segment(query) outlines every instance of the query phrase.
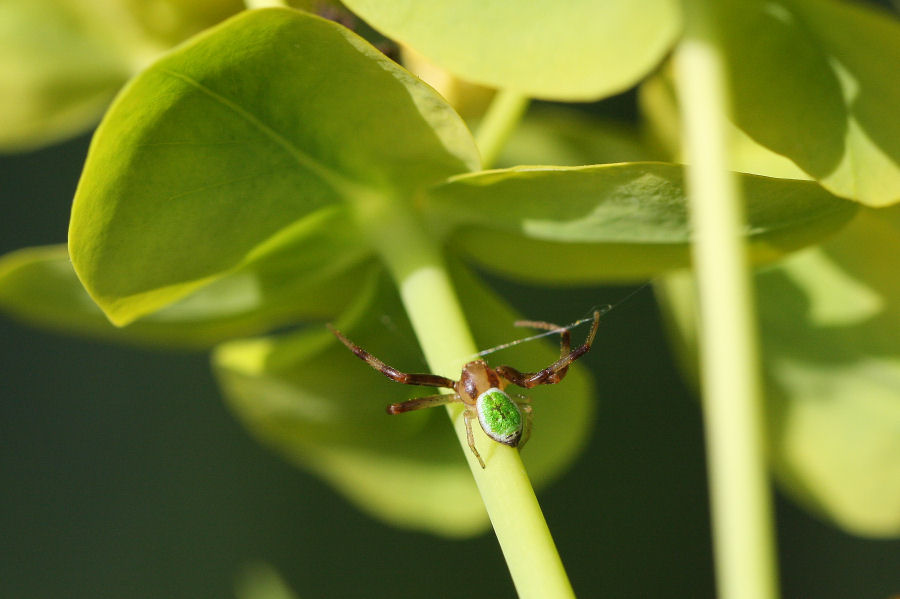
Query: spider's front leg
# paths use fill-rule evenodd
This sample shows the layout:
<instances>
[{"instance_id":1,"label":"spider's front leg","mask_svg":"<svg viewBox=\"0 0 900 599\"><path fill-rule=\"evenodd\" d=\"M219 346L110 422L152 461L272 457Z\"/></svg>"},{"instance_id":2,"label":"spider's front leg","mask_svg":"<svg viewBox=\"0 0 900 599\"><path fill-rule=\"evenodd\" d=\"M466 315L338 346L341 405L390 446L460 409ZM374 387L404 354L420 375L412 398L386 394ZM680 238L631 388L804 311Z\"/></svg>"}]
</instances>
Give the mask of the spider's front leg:
<instances>
[{"instance_id":1,"label":"spider's front leg","mask_svg":"<svg viewBox=\"0 0 900 599\"><path fill-rule=\"evenodd\" d=\"M553 384L562 380L566 373L570 364L589 351L598 330L600 318L600 311L594 311L592 328L584 344L575 349L565 353L567 339L563 339L563 355L555 362L541 371L530 373L523 373L510 366L500 366L495 369L500 375L515 385L525 388L530 388L543 384ZM560 327L546 323L529 323L533 325L539 325L538 328L547 328L552 331Z\"/></svg>"},{"instance_id":2,"label":"spider's front leg","mask_svg":"<svg viewBox=\"0 0 900 599\"><path fill-rule=\"evenodd\" d=\"M405 384L438 387L443 387L454 389L454 393L448 394L441 394L416 398L388 405L386 409L387 413L394 415L410 411L428 408L449 403L462 401L455 392L455 382L445 377L426 373L412 374L401 372L386 364L351 341L331 325L327 324L328 329L346 346L358 357L393 381Z\"/></svg>"},{"instance_id":3,"label":"spider's front leg","mask_svg":"<svg viewBox=\"0 0 900 599\"><path fill-rule=\"evenodd\" d=\"M561 357L570 352L570 330L555 324L543 321L535 321L521 320L513 323L516 327L525 327L546 330L560 333L561 350L560 355Z\"/></svg>"},{"instance_id":4,"label":"spider's front leg","mask_svg":"<svg viewBox=\"0 0 900 599\"><path fill-rule=\"evenodd\" d=\"M326 324L327 328L349 349L358 357L390 379L403 384L449 388L455 390L455 381L442 376L427 373L411 374L402 372L386 364L351 341L330 324ZM439 403L419 406L425 408Z\"/></svg>"},{"instance_id":5,"label":"spider's front leg","mask_svg":"<svg viewBox=\"0 0 900 599\"><path fill-rule=\"evenodd\" d=\"M558 325L543 321L529 321L523 320L514 322L514 326L521 327L526 327L551 331L560 333L560 357L562 358L571 352L571 339L569 330ZM557 382L563 378L567 371L568 367L563 367L557 374L557 380L552 382Z\"/></svg>"}]
</instances>

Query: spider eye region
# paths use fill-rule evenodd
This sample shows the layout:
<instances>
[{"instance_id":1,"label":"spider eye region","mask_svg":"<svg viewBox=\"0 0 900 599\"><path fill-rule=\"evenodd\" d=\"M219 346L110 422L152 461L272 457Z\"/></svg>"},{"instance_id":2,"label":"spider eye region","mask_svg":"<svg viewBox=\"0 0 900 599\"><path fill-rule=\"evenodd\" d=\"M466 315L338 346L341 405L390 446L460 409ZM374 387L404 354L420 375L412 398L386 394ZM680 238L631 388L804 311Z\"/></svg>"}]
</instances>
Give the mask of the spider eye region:
<instances>
[{"instance_id":1,"label":"spider eye region","mask_svg":"<svg viewBox=\"0 0 900 599\"><path fill-rule=\"evenodd\" d=\"M523 417L519 408L504 391L498 388L490 388L477 397L476 410L482 428L489 437L500 443L514 447L518 446L523 430Z\"/></svg>"}]
</instances>

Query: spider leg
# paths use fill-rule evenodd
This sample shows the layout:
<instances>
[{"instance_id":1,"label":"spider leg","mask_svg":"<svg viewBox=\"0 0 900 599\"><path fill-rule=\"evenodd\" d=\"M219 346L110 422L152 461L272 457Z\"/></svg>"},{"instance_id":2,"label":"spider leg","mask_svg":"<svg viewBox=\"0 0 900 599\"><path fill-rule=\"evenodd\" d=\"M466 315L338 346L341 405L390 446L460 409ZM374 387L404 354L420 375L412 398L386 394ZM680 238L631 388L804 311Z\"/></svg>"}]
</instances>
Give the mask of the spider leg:
<instances>
[{"instance_id":1,"label":"spider leg","mask_svg":"<svg viewBox=\"0 0 900 599\"><path fill-rule=\"evenodd\" d=\"M524 415L524 422L522 434L517 447L521 450L528 441L530 439L533 421L533 409L529 402L531 400L525 401L524 400L516 402L521 411Z\"/></svg>"},{"instance_id":2,"label":"spider leg","mask_svg":"<svg viewBox=\"0 0 900 599\"><path fill-rule=\"evenodd\" d=\"M560 359L571 352L570 331L555 324L542 321L523 321L515 321L514 326L527 327L552 331L560 333ZM566 375L567 366L558 373L558 379L560 380Z\"/></svg>"},{"instance_id":3,"label":"spider leg","mask_svg":"<svg viewBox=\"0 0 900 599\"><path fill-rule=\"evenodd\" d=\"M599 326L600 312L595 310L592 328L584 344L562 356L554 363L540 371L529 373L523 373L509 366L500 366L495 369L500 375L515 385L527 388L531 388L543 384L553 384L559 382L565 375L570 364L589 351L593 342Z\"/></svg>"},{"instance_id":4,"label":"spider leg","mask_svg":"<svg viewBox=\"0 0 900 599\"><path fill-rule=\"evenodd\" d=\"M387 406L386 411L392 415L410 411L433 407L455 402L460 402L461 400L457 394L441 394L411 399L401 402L391 404Z\"/></svg>"},{"instance_id":5,"label":"spider leg","mask_svg":"<svg viewBox=\"0 0 900 599\"><path fill-rule=\"evenodd\" d=\"M555 324L542 321L530 321L523 320L512 323L518 327L525 327L545 330L559 332L561 336L560 342L561 348L561 357L570 352L570 331Z\"/></svg>"},{"instance_id":6,"label":"spider leg","mask_svg":"<svg viewBox=\"0 0 900 599\"><path fill-rule=\"evenodd\" d=\"M466 431L468 446L479 462L482 468L485 469L485 464L476 447L473 434L471 420L473 416L473 411L467 407L464 411L463 414Z\"/></svg>"},{"instance_id":7,"label":"spider leg","mask_svg":"<svg viewBox=\"0 0 900 599\"><path fill-rule=\"evenodd\" d=\"M401 372L386 364L348 339L330 324L326 324L329 330L351 351L358 357L363 360L373 368L379 371L387 377L397 382L405 384L438 387L455 388L455 381L442 376L427 373L417 374L412 374Z\"/></svg>"}]
</instances>

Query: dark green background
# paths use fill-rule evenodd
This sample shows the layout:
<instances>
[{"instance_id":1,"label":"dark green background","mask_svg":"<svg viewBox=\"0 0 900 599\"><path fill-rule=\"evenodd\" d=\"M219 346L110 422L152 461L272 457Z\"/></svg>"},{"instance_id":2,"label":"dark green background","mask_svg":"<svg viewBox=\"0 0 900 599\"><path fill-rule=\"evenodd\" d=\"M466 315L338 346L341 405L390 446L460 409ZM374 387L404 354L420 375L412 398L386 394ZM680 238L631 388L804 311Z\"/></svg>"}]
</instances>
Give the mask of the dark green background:
<instances>
[{"instance_id":1,"label":"dark green background","mask_svg":"<svg viewBox=\"0 0 900 599\"><path fill-rule=\"evenodd\" d=\"M0 404L0 598L192 598L232 596L234 577L246 563L263 559L279 570L300 597L511 597L514 593L495 540L490 534L468 541L450 541L389 528L359 513L317 479L289 465L251 440L220 403L205 355L154 352L111 346L42 332L1 317ZM540 493L540 500L577 593L582 597L714 597L700 414L669 356L649 287L605 317L596 348L585 358L599 386L598 417L589 448L558 484ZM856 539L808 515L779 497L777 503L783 597L884 599L900 590L900 542ZM69 207L89 139L85 137L47 150L0 160L0 251L65 240ZM587 314L592 306L618 302L630 289L534 289L493 279L495 286L528 317L567 322ZM620 99L609 105L628 108Z\"/></svg>"}]
</instances>

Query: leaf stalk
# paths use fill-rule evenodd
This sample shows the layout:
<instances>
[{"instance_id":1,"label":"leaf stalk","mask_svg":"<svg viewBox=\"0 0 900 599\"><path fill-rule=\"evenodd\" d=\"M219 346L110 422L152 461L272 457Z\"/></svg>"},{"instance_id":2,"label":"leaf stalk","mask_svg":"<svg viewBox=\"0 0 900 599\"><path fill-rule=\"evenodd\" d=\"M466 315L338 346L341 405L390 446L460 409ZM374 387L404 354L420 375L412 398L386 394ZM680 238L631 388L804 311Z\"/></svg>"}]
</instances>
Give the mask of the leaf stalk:
<instances>
[{"instance_id":1,"label":"leaf stalk","mask_svg":"<svg viewBox=\"0 0 900 599\"><path fill-rule=\"evenodd\" d=\"M496 94L484 115L475 134L475 140L482 157L482 165L484 169L492 168L510 135L525 113L530 102L529 98L521 93L509 90L499 90Z\"/></svg>"},{"instance_id":2,"label":"leaf stalk","mask_svg":"<svg viewBox=\"0 0 900 599\"><path fill-rule=\"evenodd\" d=\"M474 427L475 441L487 465L483 470L468 448L461 405L449 404L447 409L464 454L467 459L500 545L519 597L549 599L574 597L573 591L517 450L491 441L478 427ZM411 212L396 203L391 203L379 214L369 213L365 223L373 242L397 284L405 307L432 372L456 379L463 365L458 356L472 356L477 350L440 251Z\"/></svg>"}]
</instances>

